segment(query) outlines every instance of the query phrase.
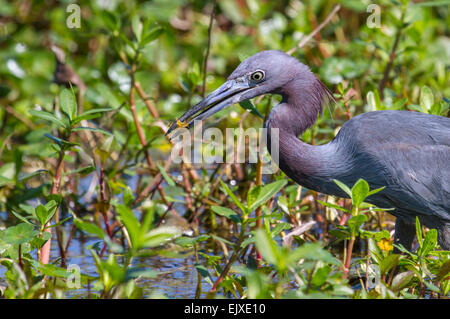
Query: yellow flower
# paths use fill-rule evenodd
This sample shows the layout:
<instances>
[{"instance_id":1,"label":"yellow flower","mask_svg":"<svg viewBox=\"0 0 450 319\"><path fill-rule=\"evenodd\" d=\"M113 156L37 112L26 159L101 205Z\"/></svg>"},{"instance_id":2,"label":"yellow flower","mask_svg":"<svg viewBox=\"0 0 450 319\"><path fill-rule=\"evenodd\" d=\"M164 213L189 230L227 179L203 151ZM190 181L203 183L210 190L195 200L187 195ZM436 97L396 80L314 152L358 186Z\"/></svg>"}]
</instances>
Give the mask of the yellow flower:
<instances>
[{"instance_id":1,"label":"yellow flower","mask_svg":"<svg viewBox=\"0 0 450 319\"><path fill-rule=\"evenodd\" d=\"M377 242L378 247L382 250L386 252L388 252L392 250L393 248L393 241L384 238Z\"/></svg>"}]
</instances>

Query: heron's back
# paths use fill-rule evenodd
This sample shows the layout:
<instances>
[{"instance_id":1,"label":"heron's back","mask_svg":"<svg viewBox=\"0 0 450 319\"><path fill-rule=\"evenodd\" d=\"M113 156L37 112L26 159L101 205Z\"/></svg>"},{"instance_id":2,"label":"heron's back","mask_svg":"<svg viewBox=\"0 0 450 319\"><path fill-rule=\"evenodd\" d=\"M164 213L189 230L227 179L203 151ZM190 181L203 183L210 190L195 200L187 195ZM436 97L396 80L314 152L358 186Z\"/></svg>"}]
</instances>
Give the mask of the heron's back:
<instances>
[{"instance_id":1,"label":"heron's back","mask_svg":"<svg viewBox=\"0 0 450 319\"><path fill-rule=\"evenodd\" d=\"M412 218L416 215L428 216L432 219L438 218L450 221L450 118L406 111L377 111L362 114L353 118L344 124L333 142L348 154L347 158L351 161L352 176L359 176L367 180L371 188L386 186L385 190L371 197L370 201L381 207L395 207L398 215L408 218Z\"/></svg>"}]
</instances>

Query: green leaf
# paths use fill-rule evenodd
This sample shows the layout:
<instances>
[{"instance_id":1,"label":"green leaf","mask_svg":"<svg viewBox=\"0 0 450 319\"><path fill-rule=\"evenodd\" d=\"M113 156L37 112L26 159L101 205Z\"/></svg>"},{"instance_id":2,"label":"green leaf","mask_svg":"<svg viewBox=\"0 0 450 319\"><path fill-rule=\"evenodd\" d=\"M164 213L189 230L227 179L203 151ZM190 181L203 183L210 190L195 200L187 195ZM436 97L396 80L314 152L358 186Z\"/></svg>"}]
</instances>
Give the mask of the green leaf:
<instances>
[{"instance_id":1,"label":"green leaf","mask_svg":"<svg viewBox=\"0 0 450 319\"><path fill-rule=\"evenodd\" d=\"M138 249L141 245L141 238L140 223L134 215L130 208L123 205L119 204L116 208L121 220L125 226L129 234L132 245Z\"/></svg>"},{"instance_id":2,"label":"green leaf","mask_svg":"<svg viewBox=\"0 0 450 319\"><path fill-rule=\"evenodd\" d=\"M261 185L256 185L250 189L247 196L247 205L248 207L252 206L253 203L255 203L261 193L262 187Z\"/></svg>"},{"instance_id":3,"label":"green leaf","mask_svg":"<svg viewBox=\"0 0 450 319\"><path fill-rule=\"evenodd\" d=\"M371 91L368 92L366 98L367 96L367 102L370 108L370 112L371 111L383 110L384 109L381 104L380 97L377 89L375 92Z\"/></svg>"},{"instance_id":4,"label":"green leaf","mask_svg":"<svg viewBox=\"0 0 450 319\"><path fill-rule=\"evenodd\" d=\"M22 221L31 225L33 224L30 221L13 210L11 210L12 214ZM34 213L33 211L33 216L35 217Z\"/></svg>"},{"instance_id":5,"label":"green leaf","mask_svg":"<svg viewBox=\"0 0 450 319\"><path fill-rule=\"evenodd\" d=\"M241 243L241 247L242 249L246 247L250 244L254 243L255 242L255 238L256 237L252 236L247 238Z\"/></svg>"},{"instance_id":6,"label":"green leaf","mask_svg":"<svg viewBox=\"0 0 450 319\"><path fill-rule=\"evenodd\" d=\"M344 192L348 194L349 198L350 197L352 196L352 192L348 186L347 186L343 183L335 179L332 180L344 191Z\"/></svg>"},{"instance_id":7,"label":"green leaf","mask_svg":"<svg viewBox=\"0 0 450 319\"><path fill-rule=\"evenodd\" d=\"M333 268L327 265L327 266L322 267L317 269L314 273L314 275L311 281L311 283L315 286L319 287L323 285L326 281L326 280L333 269Z\"/></svg>"},{"instance_id":8,"label":"green leaf","mask_svg":"<svg viewBox=\"0 0 450 319\"><path fill-rule=\"evenodd\" d=\"M95 108L97 109L92 109L88 111L85 112L79 116L73 119L72 123L74 125L82 121L82 120L86 120L101 116L100 112L101 113L111 111L114 109L112 108Z\"/></svg>"},{"instance_id":9,"label":"green leaf","mask_svg":"<svg viewBox=\"0 0 450 319\"><path fill-rule=\"evenodd\" d=\"M398 264L398 259L399 261L400 255L398 254L391 254L387 256L379 263L380 272L382 276Z\"/></svg>"},{"instance_id":10,"label":"green leaf","mask_svg":"<svg viewBox=\"0 0 450 319\"><path fill-rule=\"evenodd\" d=\"M132 20L131 18L132 26L133 33L139 43L141 40L143 25L138 15L133 15Z\"/></svg>"},{"instance_id":11,"label":"green leaf","mask_svg":"<svg viewBox=\"0 0 450 319\"><path fill-rule=\"evenodd\" d=\"M149 269L142 267L136 267L132 268L127 268L126 271L124 280L127 281L138 278L138 277L145 278L155 278L158 276L159 272L153 269Z\"/></svg>"},{"instance_id":12,"label":"green leaf","mask_svg":"<svg viewBox=\"0 0 450 319\"><path fill-rule=\"evenodd\" d=\"M249 208L249 211L252 211L264 204L273 196L277 193L286 185L288 181L285 179L283 179L264 186L259 193L258 197L252 204Z\"/></svg>"},{"instance_id":13,"label":"green leaf","mask_svg":"<svg viewBox=\"0 0 450 319\"><path fill-rule=\"evenodd\" d=\"M44 228L44 230L50 228L57 227L55 226L61 225L66 221L72 218L72 216L70 216L68 217L63 219L56 223L54 223Z\"/></svg>"},{"instance_id":14,"label":"green leaf","mask_svg":"<svg viewBox=\"0 0 450 319\"><path fill-rule=\"evenodd\" d=\"M81 230L102 239L105 238L105 234L101 228L94 224L89 222L86 222L76 217L74 217L74 225Z\"/></svg>"},{"instance_id":15,"label":"green leaf","mask_svg":"<svg viewBox=\"0 0 450 319\"><path fill-rule=\"evenodd\" d=\"M450 260L447 260L441 267L439 270L436 275L435 282L438 282L445 278L450 272Z\"/></svg>"},{"instance_id":16,"label":"green leaf","mask_svg":"<svg viewBox=\"0 0 450 319\"><path fill-rule=\"evenodd\" d=\"M394 291L399 291L407 287L408 285L414 277L415 273L412 271L406 271L398 274L393 278L391 286Z\"/></svg>"},{"instance_id":17,"label":"green leaf","mask_svg":"<svg viewBox=\"0 0 450 319\"><path fill-rule=\"evenodd\" d=\"M72 125L75 125L84 120L89 120L100 117L102 115L99 113L93 113L89 114L84 114L72 120Z\"/></svg>"},{"instance_id":18,"label":"green leaf","mask_svg":"<svg viewBox=\"0 0 450 319\"><path fill-rule=\"evenodd\" d=\"M217 206L211 206L212 211L217 214L224 217L228 218L234 222L239 224L242 221L240 216L237 213L230 209L225 207Z\"/></svg>"},{"instance_id":19,"label":"green leaf","mask_svg":"<svg viewBox=\"0 0 450 319\"><path fill-rule=\"evenodd\" d=\"M219 180L222 186L225 191L231 198L236 205L240 208L243 213L243 214L247 214L247 210L237 198L234 194L228 187L220 178Z\"/></svg>"},{"instance_id":20,"label":"green leaf","mask_svg":"<svg viewBox=\"0 0 450 319\"><path fill-rule=\"evenodd\" d=\"M19 225L13 226L7 228L4 233L3 240L8 243L15 245L19 245L30 242L37 236L39 235L39 232L35 230L33 225L26 223L20 223Z\"/></svg>"},{"instance_id":21,"label":"green leaf","mask_svg":"<svg viewBox=\"0 0 450 319\"><path fill-rule=\"evenodd\" d=\"M374 238L377 242L383 239L390 240L391 237L389 232L387 230L383 230L383 231L375 233L374 236Z\"/></svg>"},{"instance_id":22,"label":"green leaf","mask_svg":"<svg viewBox=\"0 0 450 319\"><path fill-rule=\"evenodd\" d=\"M165 169L161 165L157 164L158 169L160 170L161 174L169 185L172 186L176 186L175 182L173 180L167 173Z\"/></svg>"},{"instance_id":23,"label":"green leaf","mask_svg":"<svg viewBox=\"0 0 450 319\"><path fill-rule=\"evenodd\" d=\"M433 250L435 247L437 243L437 236L438 234L436 229L430 229L427 233L424 240L423 244L420 250L419 251L419 256L427 256L429 252Z\"/></svg>"},{"instance_id":24,"label":"green leaf","mask_svg":"<svg viewBox=\"0 0 450 319\"><path fill-rule=\"evenodd\" d=\"M358 233L359 229L366 220L367 222L367 216L363 214L359 214L350 218L347 222L347 224L350 230L351 234L355 235L354 236Z\"/></svg>"},{"instance_id":25,"label":"green leaf","mask_svg":"<svg viewBox=\"0 0 450 319\"><path fill-rule=\"evenodd\" d=\"M112 136L112 133L109 132L105 130L99 128L85 127L75 127L77 128L73 128L72 131L78 131L87 130L100 133L107 135Z\"/></svg>"},{"instance_id":26,"label":"green leaf","mask_svg":"<svg viewBox=\"0 0 450 319\"><path fill-rule=\"evenodd\" d=\"M47 209L41 204L37 206L35 210L36 216L37 216L39 221L42 226L45 225L45 222L47 218Z\"/></svg>"},{"instance_id":27,"label":"green leaf","mask_svg":"<svg viewBox=\"0 0 450 319\"><path fill-rule=\"evenodd\" d=\"M180 228L171 226L161 226L157 228L150 231L144 235L143 242L143 247L155 247L163 244L174 238L181 236L181 232Z\"/></svg>"},{"instance_id":28,"label":"green leaf","mask_svg":"<svg viewBox=\"0 0 450 319\"><path fill-rule=\"evenodd\" d=\"M292 228L292 227L289 223L283 222L279 223L277 223L274 228L273 228L271 232L273 237L277 236L280 233L284 230L288 230Z\"/></svg>"},{"instance_id":29,"label":"green leaf","mask_svg":"<svg viewBox=\"0 0 450 319\"><path fill-rule=\"evenodd\" d=\"M329 234L336 237L340 239L348 239L350 238L350 234L348 230L346 229L337 228L329 230Z\"/></svg>"},{"instance_id":30,"label":"green leaf","mask_svg":"<svg viewBox=\"0 0 450 319\"><path fill-rule=\"evenodd\" d=\"M423 113L429 113L434 103L434 97L432 92L430 88L426 86L424 86L421 88L420 97L420 106Z\"/></svg>"},{"instance_id":31,"label":"green leaf","mask_svg":"<svg viewBox=\"0 0 450 319\"><path fill-rule=\"evenodd\" d=\"M261 229L257 229L255 232L255 244L258 251L265 260L266 261L271 264L275 265L277 264L278 254L277 248L278 248L273 240L267 233L267 232Z\"/></svg>"},{"instance_id":32,"label":"green leaf","mask_svg":"<svg viewBox=\"0 0 450 319\"><path fill-rule=\"evenodd\" d=\"M70 119L71 120L77 116L77 104L75 96L72 91L66 88L59 93L59 100L60 106L62 111L66 113Z\"/></svg>"},{"instance_id":33,"label":"green leaf","mask_svg":"<svg viewBox=\"0 0 450 319\"><path fill-rule=\"evenodd\" d=\"M68 271L64 268L58 267L52 264L43 264L34 260L30 263L35 267L41 272L45 275L53 277L59 277L66 278L68 277L73 273Z\"/></svg>"},{"instance_id":34,"label":"green leaf","mask_svg":"<svg viewBox=\"0 0 450 319\"><path fill-rule=\"evenodd\" d=\"M245 101L239 102L239 104L240 106L251 113L252 114L258 116L263 119L264 119L264 117L253 104L250 100L243 100Z\"/></svg>"},{"instance_id":35,"label":"green leaf","mask_svg":"<svg viewBox=\"0 0 450 319\"><path fill-rule=\"evenodd\" d=\"M38 117L42 119L50 121L56 124L57 124L58 127L63 127L68 128L64 122L51 113L43 111L37 110L30 110L29 113L34 116Z\"/></svg>"},{"instance_id":36,"label":"green leaf","mask_svg":"<svg viewBox=\"0 0 450 319\"><path fill-rule=\"evenodd\" d=\"M438 287L432 283L425 280L423 282L428 289L436 293L440 293L441 292L439 288L440 287Z\"/></svg>"},{"instance_id":37,"label":"green leaf","mask_svg":"<svg viewBox=\"0 0 450 319\"><path fill-rule=\"evenodd\" d=\"M384 189L385 189L385 186L381 187L380 188L369 191L368 196L375 194L379 192Z\"/></svg>"},{"instance_id":38,"label":"green leaf","mask_svg":"<svg viewBox=\"0 0 450 319\"><path fill-rule=\"evenodd\" d=\"M67 149L74 146L80 146L80 144L78 143L71 142L61 139L50 134L47 133L43 135L48 138L49 138L54 141L61 147L65 149Z\"/></svg>"},{"instance_id":39,"label":"green leaf","mask_svg":"<svg viewBox=\"0 0 450 319\"><path fill-rule=\"evenodd\" d=\"M213 281L211 275L210 275L208 270L205 266L197 264L195 267L199 274L211 285L213 285Z\"/></svg>"},{"instance_id":40,"label":"green leaf","mask_svg":"<svg viewBox=\"0 0 450 319\"><path fill-rule=\"evenodd\" d=\"M40 237L36 237L31 241L31 245L36 248L39 249L52 237L52 234L48 232L45 231L40 234Z\"/></svg>"},{"instance_id":41,"label":"green leaf","mask_svg":"<svg viewBox=\"0 0 450 319\"><path fill-rule=\"evenodd\" d=\"M162 27L158 26L156 26L149 31L145 33L145 34L142 38L141 43L140 41L141 46L144 46L149 43L155 40L159 37L164 33L164 29Z\"/></svg>"},{"instance_id":42,"label":"green leaf","mask_svg":"<svg viewBox=\"0 0 450 319\"><path fill-rule=\"evenodd\" d=\"M54 200L50 200L45 206L46 211L47 209L47 214L46 218L45 223L49 222L53 217L55 215L58 205L58 203Z\"/></svg>"},{"instance_id":43,"label":"green leaf","mask_svg":"<svg viewBox=\"0 0 450 319\"><path fill-rule=\"evenodd\" d=\"M344 212L349 212L349 210L345 208L335 204L324 202L320 200L317 200L319 203L327 207L333 208Z\"/></svg>"},{"instance_id":44,"label":"green leaf","mask_svg":"<svg viewBox=\"0 0 450 319\"><path fill-rule=\"evenodd\" d=\"M423 240L421 227L420 222L417 216L416 217L416 234L417 240L419 244L420 248L422 248L423 244Z\"/></svg>"},{"instance_id":45,"label":"green leaf","mask_svg":"<svg viewBox=\"0 0 450 319\"><path fill-rule=\"evenodd\" d=\"M232 242L216 235L212 234L211 234L207 236L210 236L211 238L224 243L233 247L235 246L235 243Z\"/></svg>"},{"instance_id":46,"label":"green leaf","mask_svg":"<svg viewBox=\"0 0 450 319\"><path fill-rule=\"evenodd\" d=\"M412 4L418 6L446 6L450 5L450 1L448 0L432 0L430 1L423 2L411 3Z\"/></svg>"},{"instance_id":47,"label":"green leaf","mask_svg":"<svg viewBox=\"0 0 450 319\"><path fill-rule=\"evenodd\" d=\"M123 194L123 201L126 206L132 206L130 205L134 202L134 198L132 189L128 186L124 189Z\"/></svg>"},{"instance_id":48,"label":"green leaf","mask_svg":"<svg viewBox=\"0 0 450 319\"><path fill-rule=\"evenodd\" d=\"M176 238L175 243L176 244L185 247L189 247L193 245L198 242L206 241L207 240L212 236L208 235L203 234L205 235L200 235L196 237L188 237L184 236Z\"/></svg>"},{"instance_id":49,"label":"green leaf","mask_svg":"<svg viewBox=\"0 0 450 319\"><path fill-rule=\"evenodd\" d=\"M352 203L354 207L358 207L361 205L368 195L370 190L368 183L364 180L363 179L359 179L354 185L351 190L352 194Z\"/></svg>"},{"instance_id":50,"label":"green leaf","mask_svg":"<svg viewBox=\"0 0 450 319\"><path fill-rule=\"evenodd\" d=\"M40 169L28 174L26 174L22 176L18 179L20 182L25 181L37 175L39 175L45 173L49 173L49 171L44 169Z\"/></svg>"},{"instance_id":51,"label":"green leaf","mask_svg":"<svg viewBox=\"0 0 450 319\"><path fill-rule=\"evenodd\" d=\"M120 27L120 20L116 17L114 13L111 12L106 10L102 10L101 13L101 17L107 28L111 31L117 31Z\"/></svg>"},{"instance_id":52,"label":"green leaf","mask_svg":"<svg viewBox=\"0 0 450 319\"><path fill-rule=\"evenodd\" d=\"M293 250L289 255L289 261L294 262L292 261L297 261L300 259L304 259L316 261L321 261L326 264L341 265L340 261L333 256L333 255L323 248L320 244L314 243L306 243L301 246Z\"/></svg>"},{"instance_id":53,"label":"green leaf","mask_svg":"<svg viewBox=\"0 0 450 319\"><path fill-rule=\"evenodd\" d=\"M88 165L90 166L84 166L74 170L72 170L64 174L64 176L74 174L87 175L94 171L95 171L95 167L92 165Z\"/></svg>"}]
</instances>

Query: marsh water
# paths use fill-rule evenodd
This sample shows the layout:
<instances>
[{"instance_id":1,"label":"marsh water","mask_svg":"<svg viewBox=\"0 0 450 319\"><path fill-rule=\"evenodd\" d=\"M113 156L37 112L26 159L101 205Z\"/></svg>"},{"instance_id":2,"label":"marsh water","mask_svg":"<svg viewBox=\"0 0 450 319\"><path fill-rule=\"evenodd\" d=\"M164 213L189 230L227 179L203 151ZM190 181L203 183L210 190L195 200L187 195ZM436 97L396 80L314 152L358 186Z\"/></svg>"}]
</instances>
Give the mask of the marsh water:
<instances>
[{"instance_id":1,"label":"marsh water","mask_svg":"<svg viewBox=\"0 0 450 319\"><path fill-rule=\"evenodd\" d=\"M137 267L141 267L155 272L155 276L150 278L138 278L136 282L138 286L143 288L144 297L169 298L194 298L199 280L197 271L195 266L196 262L192 249L178 250L171 255L166 257L159 255L135 258L133 260L133 266ZM100 239L89 237L79 231L75 231L71 240L66 261L67 267L79 267L82 274L88 275L96 277L97 273L94 259L92 256L90 249L97 244L103 245ZM65 292L67 297L80 298L85 298L89 296L90 291L95 292L92 286L85 285L78 289L68 290ZM60 255L57 241L52 239L51 252L51 260L57 260ZM91 179L96 177L93 177L80 180L80 194L84 194L89 187ZM211 289L211 286L205 279L201 278L202 296L205 296L207 292ZM0 214L0 222L6 222L7 225L13 221L6 211ZM128 178L127 183L132 189L136 189L137 176ZM5 268L0 265L0 286L4 280ZM71 232L71 222L64 226L66 235ZM318 235L322 231L321 226L317 225L312 231ZM341 250L333 251L333 254L340 259ZM217 277L208 266L210 274L213 279ZM209 248L200 246L199 249L207 252ZM179 205L176 209L182 209L184 205ZM207 230L201 230L200 233L207 233ZM38 203L27 203L33 205ZM362 247L361 251L366 250Z\"/></svg>"}]
</instances>

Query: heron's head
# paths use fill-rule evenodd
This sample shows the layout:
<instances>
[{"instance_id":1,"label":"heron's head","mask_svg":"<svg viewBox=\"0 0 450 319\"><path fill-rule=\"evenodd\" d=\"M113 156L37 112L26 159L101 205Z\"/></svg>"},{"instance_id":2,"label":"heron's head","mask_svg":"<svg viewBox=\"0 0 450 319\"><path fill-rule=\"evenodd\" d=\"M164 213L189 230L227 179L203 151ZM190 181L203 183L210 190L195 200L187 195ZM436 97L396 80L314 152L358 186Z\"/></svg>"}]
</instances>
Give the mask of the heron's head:
<instances>
[{"instance_id":1,"label":"heron's head","mask_svg":"<svg viewBox=\"0 0 450 319\"><path fill-rule=\"evenodd\" d=\"M230 105L244 101L266 93L282 93L294 77L298 81L306 83L315 77L310 71L308 67L289 55L281 51L270 50L260 52L243 61L228 78L226 82L197 104L193 106L180 117L178 121L172 124L166 134L168 134L178 127L189 127L193 124L194 120L203 120L226 107Z\"/></svg>"}]
</instances>

